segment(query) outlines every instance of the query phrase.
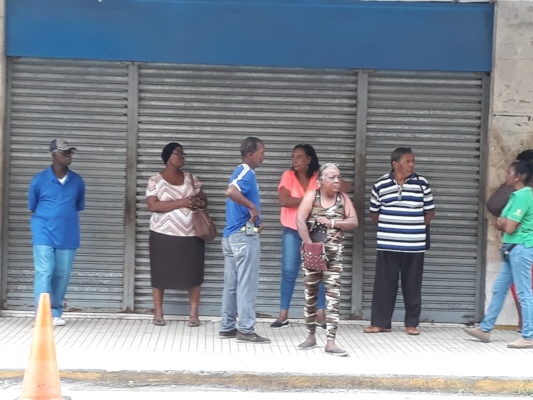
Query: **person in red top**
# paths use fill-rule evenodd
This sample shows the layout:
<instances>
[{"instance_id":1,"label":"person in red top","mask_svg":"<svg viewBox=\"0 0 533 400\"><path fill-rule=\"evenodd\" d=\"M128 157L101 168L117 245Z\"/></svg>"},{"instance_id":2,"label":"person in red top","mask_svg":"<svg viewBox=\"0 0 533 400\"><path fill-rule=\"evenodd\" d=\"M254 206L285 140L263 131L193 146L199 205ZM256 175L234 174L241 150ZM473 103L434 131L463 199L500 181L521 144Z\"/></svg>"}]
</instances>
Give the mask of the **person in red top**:
<instances>
[{"instance_id":1,"label":"person in red top","mask_svg":"<svg viewBox=\"0 0 533 400\"><path fill-rule=\"evenodd\" d=\"M508 186L505 181L493 194L486 203L487 210L496 217L500 216L502 211L506 205L513 190L513 186ZM511 286L511 292L514 300L518 315L518 332L521 333L522 325L522 315L520 303L519 303L514 283ZM515 160L520 161L533 162L533 149L532 149L522 151ZM532 288L533 286L533 280L532 282Z\"/></svg>"},{"instance_id":2,"label":"person in red top","mask_svg":"<svg viewBox=\"0 0 533 400\"><path fill-rule=\"evenodd\" d=\"M278 318L270 325L274 330L289 326L288 316L290 305L301 263L301 249L302 241L298 233L296 225L296 214L301 201L307 191L318 189L317 176L320 165L315 149L310 144L299 144L294 147L292 154L292 168L283 173L278 188L279 202L281 207L280 220L283 226L282 241L282 269L280 311ZM325 305L325 293L323 283L320 282L317 305L317 325L324 330L326 329ZM341 180L341 187L343 191L350 191L351 185Z\"/></svg>"}]
</instances>

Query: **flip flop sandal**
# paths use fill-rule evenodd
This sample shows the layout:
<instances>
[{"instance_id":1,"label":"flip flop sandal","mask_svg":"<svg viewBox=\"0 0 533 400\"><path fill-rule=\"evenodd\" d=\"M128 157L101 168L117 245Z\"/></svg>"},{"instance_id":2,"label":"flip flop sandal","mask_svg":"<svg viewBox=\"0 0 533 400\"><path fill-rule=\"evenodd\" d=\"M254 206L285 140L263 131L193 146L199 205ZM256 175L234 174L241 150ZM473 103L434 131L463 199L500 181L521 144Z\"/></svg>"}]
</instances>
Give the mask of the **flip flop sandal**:
<instances>
[{"instance_id":1,"label":"flip flop sandal","mask_svg":"<svg viewBox=\"0 0 533 400\"><path fill-rule=\"evenodd\" d=\"M191 327L198 327L200 324L200 322L198 318L193 318L191 317L188 322L188 326Z\"/></svg>"},{"instance_id":2,"label":"flip flop sandal","mask_svg":"<svg viewBox=\"0 0 533 400\"><path fill-rule=\"evenodd\" d=\"M164 321L163 317L154 317L152 321L153 324L157 326L165 326L166 324L165 319Z\"/></svg>"}]
</instances>

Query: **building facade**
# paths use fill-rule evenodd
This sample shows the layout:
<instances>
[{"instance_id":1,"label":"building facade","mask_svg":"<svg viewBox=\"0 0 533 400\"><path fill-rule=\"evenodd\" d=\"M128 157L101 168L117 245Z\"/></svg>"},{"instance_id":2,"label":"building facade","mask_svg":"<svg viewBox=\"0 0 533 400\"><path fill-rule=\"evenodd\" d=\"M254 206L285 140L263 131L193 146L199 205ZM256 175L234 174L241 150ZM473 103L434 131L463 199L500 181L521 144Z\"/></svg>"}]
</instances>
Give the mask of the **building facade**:
<instances>
[{"instance_id":1,"label":"building facade","mask_svg":"<svg viewBox=\"0 0 533 400\"><path fill-rule=\"evenodd\" d=\"M349 238L345 259L341 311L344 318L369 318L375 251L375 229L368 217L368 201L371 183L390 168L389 152L401 144L414 148L418 170L431 180L438 209L432 228L432 248L427 255L423 292L423 320L442 322L472 322L482 319L486 286L498 264L493 255L495 246L482 204L496 183L501 165L515 150L512 142L504 158L497 155L507 134L497 127L497 121L509 121L512 105L504 112L496 108L497 88L507 86L506 77L497 75L498 58L522 57L522 50L511 56L498 48L504 39L496 32L501 4L440 2L260 1L234 2L215 0L209 2L118 0L109 1L7 0L2 193L1 309L26 311L32 307L33 268L26 195L31 176L48 165L47 143L54 137L66 137L79 148L72 166L87 182L87 208L82 217L82 240L66 301L67 309L90 312L148 312L152 308L147 243L149 213L143 199L148 177L161 169L160 151L168 141L180 141L188 153L186 169L198 175L210 200L210 212L220 231L224 223L224 191L231 169L239 162L238 145L243 136L254 135L266 141L267 160L258 172L265 225L258 305L261 315L274 317L279 307L281 229L276 187L282 172L289 167L292 147L305 141L316 147L321 161L339 162L344 178L354 184L353 199L363 224ZM219 240L206 246L206 274L200 310L202 315L218 315L221 301L223 260ZM187 314L187 294L176 290L167 301L167 313ZM303 289L297 287L294 310L303 307Z\"/></svg>"}]
</instances>

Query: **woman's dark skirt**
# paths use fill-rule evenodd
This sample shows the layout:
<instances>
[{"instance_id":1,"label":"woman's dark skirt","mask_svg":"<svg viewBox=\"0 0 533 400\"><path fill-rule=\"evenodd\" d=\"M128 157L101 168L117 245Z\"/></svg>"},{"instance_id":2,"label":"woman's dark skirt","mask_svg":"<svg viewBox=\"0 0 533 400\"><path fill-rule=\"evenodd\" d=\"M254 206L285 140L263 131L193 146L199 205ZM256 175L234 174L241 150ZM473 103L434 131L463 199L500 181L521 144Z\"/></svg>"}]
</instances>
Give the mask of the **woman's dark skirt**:
<instances>
[{"instance_id":1,"label":"woman's dark skirt","mask_svg":"<svg viewBox=\"0 0 533 400\"><path fill-rule=\"evenodd\" d=\"M150 230L149 243L151 281L151 287L161 289L180 289L184 290L201 285L204 280L204 240L198 237L184 237L167 235L151 231Z\"/></svg>"}]
</instances>

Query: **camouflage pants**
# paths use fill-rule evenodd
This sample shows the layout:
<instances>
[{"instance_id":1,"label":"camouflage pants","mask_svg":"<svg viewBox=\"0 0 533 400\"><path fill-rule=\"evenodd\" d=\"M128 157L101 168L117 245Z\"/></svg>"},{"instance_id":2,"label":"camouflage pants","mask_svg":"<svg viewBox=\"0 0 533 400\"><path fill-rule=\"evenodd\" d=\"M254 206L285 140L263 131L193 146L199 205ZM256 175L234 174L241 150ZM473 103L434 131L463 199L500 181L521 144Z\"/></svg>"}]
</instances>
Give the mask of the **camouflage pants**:
<instances>
[{"instance_id":1,"label":"camouflage pants","mask_svg":"<svg viewBox=\"0 0 533 400\"><path fill-rule=\"evenodd\" d=\"M305 291L305 302L304 315L307 327L308 334L314 334L316 330L317 304L319 282L323 280L326 294L326 304L327 340L334 340L336 335L339 318L340 288L342 268L342 244L337 243L333 244L328 243L326 246L326 254L328 258L328 269L325 271L310 271L303 268L304 276L303 280Z\"/></svg>"}]
</instances>

